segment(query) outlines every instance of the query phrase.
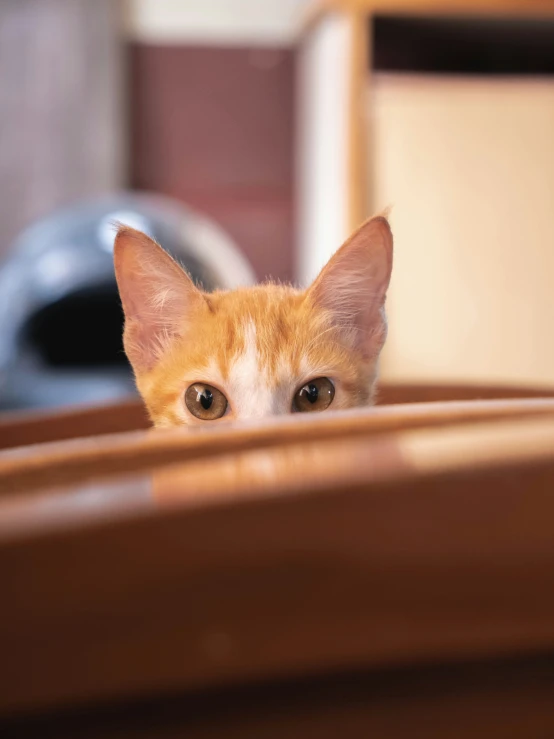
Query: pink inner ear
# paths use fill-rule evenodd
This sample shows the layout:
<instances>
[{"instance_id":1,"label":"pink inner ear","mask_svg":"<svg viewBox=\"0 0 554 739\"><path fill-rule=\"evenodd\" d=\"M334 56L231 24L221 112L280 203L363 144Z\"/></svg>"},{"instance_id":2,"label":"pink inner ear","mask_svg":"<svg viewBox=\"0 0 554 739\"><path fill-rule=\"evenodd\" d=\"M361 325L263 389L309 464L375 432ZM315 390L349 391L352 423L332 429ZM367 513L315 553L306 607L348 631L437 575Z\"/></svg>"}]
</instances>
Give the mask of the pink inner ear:
<instances>
[{"instance_id":1,"label":"pink inner ear","mask_svg":"<svg viewBox=\"0 0 554 739\"><path fill-rule=\"evenodd\" d=\"M364 223L342 246L323 269L309 291L314 304L328 311L337 328L353 339L360 350L372 356L378 353L383 344L386 333L386 323L383 309L392 269L393 240L389 224L384 217L378 216Z\"/></svg>"},{"instance_id":2,"label":"pink inner ear","mask_svg":"<svg viewBox=\"0 0 554 739\"><path fill-rule=\"evenodd\" d=\"M193 284L189 277L159 245L143 233L127 227L121 227L116 237L114 248L114 259L116 276L126 320L125 331L125 346L128 357L135 369L150 370L167 349L171 339L185 330L192 311L204 303L203 295Z\"/></svg>"}]
</instances>

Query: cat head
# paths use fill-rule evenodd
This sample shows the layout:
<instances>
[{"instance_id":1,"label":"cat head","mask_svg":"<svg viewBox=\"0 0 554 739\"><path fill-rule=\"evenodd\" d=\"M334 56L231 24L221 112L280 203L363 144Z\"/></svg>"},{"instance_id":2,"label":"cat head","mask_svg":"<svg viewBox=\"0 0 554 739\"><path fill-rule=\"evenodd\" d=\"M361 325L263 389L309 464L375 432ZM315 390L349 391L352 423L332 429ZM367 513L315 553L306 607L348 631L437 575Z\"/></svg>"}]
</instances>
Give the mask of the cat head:
<instances>
[{"instance_id":1,"label":"cat head","mask_svg":"<svg viewBox=\"0 0 554 739\"><path fill-rule=\"evenodd\" d=\"M125 315L124 346L135 374L137 386L155 426L162 427L197 424L228 419L257 418L294 412L310 412L369 405L373 398L379 357L387 332L384 304L392 267L392 234L385 216L377 216L364 223L336 252L310 287L303 291L287 286L267 284L225 292L205 293L198 289L182 268L147 235L123 225L118 229L114 249L116 277Z\"/></svg>"}]
</instances>

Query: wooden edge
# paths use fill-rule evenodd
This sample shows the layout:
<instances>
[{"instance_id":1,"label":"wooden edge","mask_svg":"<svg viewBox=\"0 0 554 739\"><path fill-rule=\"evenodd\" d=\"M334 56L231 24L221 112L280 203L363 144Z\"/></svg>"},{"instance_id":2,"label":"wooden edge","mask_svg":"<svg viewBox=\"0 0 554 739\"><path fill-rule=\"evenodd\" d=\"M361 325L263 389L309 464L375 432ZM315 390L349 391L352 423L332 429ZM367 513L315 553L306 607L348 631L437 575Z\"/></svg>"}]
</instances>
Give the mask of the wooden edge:
<instances>
[{"instance_id":1,"label":"wooden edge","mask_svg":"<svg viewBox=\"0 0 554 739\"><path fill-rule=\"evenodd\" d=\"M485 420L478 419L445 426L425 426L351 436L343 434L336 438L298 441L211 455L207 464L204 455L194 459L183 458L138 472L132 471L89 481L77 481L71 486L37 488L35 495L7 496L0 498L0 541L104 524L122 517L150 515L159 507L202 508L212 505L229 505L260 498L291 496L330 487L340 489L345 485L363 479L367 485L416 477L445 470L462 470L543 460L550 457L554 448L554 423L551 416L521 416Z\"/></svg>"},{"instance_id":2,"label":"wooden edge","mask_svg":"<svg viewBox=\"0 0 554 739\"><path fill-rule=\"evenodd\" d=\"M76 407L53 411L0 413L0 451L17 447L115 433L149 429L151 425L141 400L137 399L111 404L88 407ZM379 387L376 399L377 405L402 404L424 402L443 402L447 401L553 397L554 388L547 388L439 383L383 383Z\"/></svg>"},{"instance_id":3,"label":"wooden edge","mask_svg":"<svg viewBox=\"0 0 554 739\"><path fill-rule=\"evenodd\" d=\"M130 400L118 403L94 406L76 407L52 411L29 411L0 414L0 450L34 444L66 440L71 438L93 436L97 434L119 433L134 430L150 428L151 424L141 400Z\"/></svg>"},{"instance_id":4,"label":"wooden edge","mask_svg":"<svg viewBox=\"0 0 554 739\"><path fill-rule=\"evenodd\" d=\"M417 15L434 14L445 15L512 16L551 17L554 13L554 2L550 0L313 0L308 6L301 19L300 30L300 38L314 30L321 18L331 13L360 13L366 16L377 14L406 14Z\"/></svg>"},{"instance_id":5,"label":"wooden edge","mask_svg":"<svg viewBox=\"0 0 554 739\"><path fill-rule=\"evenodd\" d=\"M488 440L497 438L499 428L526 452L519 458L499 457L496 464L439 467L427 464L437 438L451 436L452 450L459 446L459 430L399 432L401 448L410 450L414 474L369 483L362 475L353 475L338 488L332 480L313 491L198 508L162 510L150 515L116 520L102 526L0 542L0 576L4 598L0 616L0 713L143 695L150 691L189 690L319 672L527 654L554 649L554 497L554 427L551 420L489 425ZM548 432L540 454L533 451L545 428ZM417 445L417 437L427 437L427 452ZM484 435L473 442L484 445Z\"/></svg>"},{"instance_id":6,"label":"wooden edge","mask_svg":"<svg viewBox=\"0 0 554 739\"><path fill-rule=\"evenodd\" d=\"M378 388L376 399L378 405L388 405L407 404L423 402L441 402L512 399L546 398L554 396L554 387L547 387L537 388L532 386L486 385L448 382L450 383L383 383Z\"/></svg>"},{"instance_id":7,"label":"wooden edge","mask_svg":"<svg viewBox=\"0 0 554 739\"><path fill-rule=\"evenodd\" d=\"M347 125L348 136L347 147L348 228L351 233L377 208L382 208L389 205L373 203L373 185L368 154L371 150L371 125L365 108L367 83L371 73L371 37L368 16L379 13L446 14L490 15L501 14L543 15L548 16L554 15L554 1L534 0L512 0L508 2L499 0L319 0L309 5L304 17L302 27L304 35L313 30L320 19L332 13L346 17L349 25L350 41L347 64L348 107L347 114L348 118Z\"/></svg>"},{"instance_id":8,"label":"wooden edge","mask_svg":"<svg viewBox=\"0 0 554 739\"><path fill-rule=\"evenodd\" d=\"M347 128L348 134L347 146L348 150L347 172L348 194L348 229L351 233L368 217L375 207L375 203L370 203L370 193L373 197L373 182L370 186L368 149L371 135L365 103L367 98L366 92L370 71L369 49L371 40L368 21L362 12L351 12L348 17L350 40L348 62L348 95L349 99Z\"/></svg>"},{"instance_id":9,"label":"wooden edge","mask_svg":"<svg viewBox=\"0 0 554 739\"><path fill-rule=\"evenodd\" d=\"M548 460L554 456L554 417L521 416L461 422L438 427L433 425L414 428L404 428L366 435L300 442L214 457L208 469L201 460L155 469L152 474L152 489L156 502L192 503L196 505L255 497L299 493L303 490L318 490L322 486L340 489L342 485L362 479L369 485L383 480L416 479L420 476L443 471L464 470Z\"/></svg>"},{"instance_id":10,"label":"wooden edge","mask_svg":"<svg viewBox=\"0 0 554 739\"><path fill-rule=\"evenodd\" d=\"M216 427L187 429L154 430L50 443L5 451L0 454L0 495L13 495L110 477L117 474L141 472L159 466L215 457L219 455L263 449L278 445L285 447L300 443L368 436L403 429L432 427L481 421L554 415L554 399L540 399L417 404L338 411L325 417L302 415L289 416L248 423L220 424Z\"/></svg>"}]
</instances>

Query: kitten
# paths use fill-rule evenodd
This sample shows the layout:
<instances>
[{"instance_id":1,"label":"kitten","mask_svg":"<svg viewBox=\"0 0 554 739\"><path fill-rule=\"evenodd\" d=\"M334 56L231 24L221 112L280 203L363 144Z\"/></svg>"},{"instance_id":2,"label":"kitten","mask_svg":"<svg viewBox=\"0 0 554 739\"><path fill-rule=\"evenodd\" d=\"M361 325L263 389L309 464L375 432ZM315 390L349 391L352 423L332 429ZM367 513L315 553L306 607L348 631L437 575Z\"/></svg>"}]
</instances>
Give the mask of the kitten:
<instances>
[{"instance_id":1,"label":"kitten","mask_svg":"<svg viewBox=\"0 0 554 739\"><path fill-rule=\"evenodd\" d=\"M226 292L204 293L196 287L182 268L145 234L125 226L119 227L114 246L115 271L125 316L124 346L135 374L137 386L155 427L190 425L226 419L258 418L289 413L321 411L372 404L378 368L378 360L387 332L384 304L392 267L392 235L386 216L377 216L365 222L334 255L306 291L272 283Z\"/></svg>"}]
</instances>

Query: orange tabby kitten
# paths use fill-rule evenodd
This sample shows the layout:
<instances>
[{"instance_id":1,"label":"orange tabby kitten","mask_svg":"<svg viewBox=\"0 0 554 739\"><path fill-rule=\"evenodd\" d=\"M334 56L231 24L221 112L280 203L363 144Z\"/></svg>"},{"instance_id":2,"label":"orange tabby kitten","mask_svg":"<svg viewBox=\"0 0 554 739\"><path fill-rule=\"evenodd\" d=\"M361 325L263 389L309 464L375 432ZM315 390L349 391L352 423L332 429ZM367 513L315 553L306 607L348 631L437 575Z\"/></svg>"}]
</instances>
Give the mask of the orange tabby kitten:
<instances>
[{"instance_id":1,"label":"orange tabby kitten","mask_svg":"<svg viewBox=\"0 0 554 739\"><path fill-rule=\"evenodd\" d=\"M338 250L308 289L300 290L287 286L268 284L226 292L205 293L198 289L179 265L145 234L122 225L117 232L114 250L116 275L125 315L124 347L135 373L137 386L155 426L164 427L212 422L222 419L258 418L294 412L320 411L372 404L378 361L387 333L384 304L392 267L392 234L385 216L377 216L364 223Z\"/></svg>"}]
</instances>

